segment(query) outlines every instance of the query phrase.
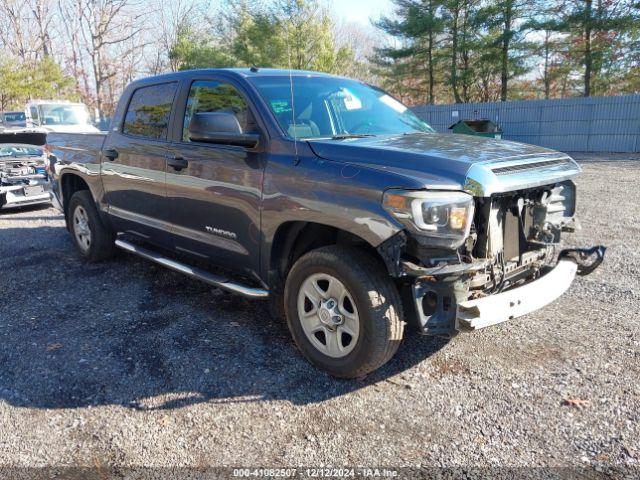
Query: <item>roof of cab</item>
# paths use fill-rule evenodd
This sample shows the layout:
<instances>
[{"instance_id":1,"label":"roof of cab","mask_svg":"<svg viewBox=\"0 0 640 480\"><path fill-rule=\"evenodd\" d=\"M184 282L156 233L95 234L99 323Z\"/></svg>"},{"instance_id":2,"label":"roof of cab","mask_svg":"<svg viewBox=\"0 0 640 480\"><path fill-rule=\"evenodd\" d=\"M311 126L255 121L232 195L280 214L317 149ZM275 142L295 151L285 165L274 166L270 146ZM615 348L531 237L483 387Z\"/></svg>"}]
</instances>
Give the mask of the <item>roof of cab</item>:
<instances>
[{"instance_id":1,"label":"roof of cab","mask_svg":"<svg viewBox=\"0 0 640 480\"><path fill-rule=\"evenodd\" d=\"M325 77L337 77L334 75L320 72L300 70L277 69L271 68L259 68L253 67L251 68L229 68L184 70L135 80L132 84L137 85L162 81L178 80L196 75L209 75L221 74L234 76L244 78L278 76L290 76Z\"/></svg>"}]
</instances>

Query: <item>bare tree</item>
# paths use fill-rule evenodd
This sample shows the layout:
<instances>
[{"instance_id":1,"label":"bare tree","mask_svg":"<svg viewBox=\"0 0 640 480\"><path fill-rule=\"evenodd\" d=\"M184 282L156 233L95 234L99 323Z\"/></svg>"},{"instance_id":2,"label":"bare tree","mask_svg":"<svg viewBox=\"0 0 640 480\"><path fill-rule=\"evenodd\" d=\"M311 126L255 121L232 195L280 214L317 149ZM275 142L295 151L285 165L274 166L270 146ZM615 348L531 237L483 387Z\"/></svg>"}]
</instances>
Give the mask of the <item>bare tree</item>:
<instances>
[{"instance_id":1,"label":"bare tree","mask_svg":"<svg viewBox=\"0 0 640 480\"><path fill-rule=\"evenodd\" d=\"M31 11L35 26L35 31L38 41L36 48L36 55L41 58L52 55L51 25L55 17L54 10L54 5L52 0L28 0L28 5Z\"/></svg>"},{"instance_id":2,"label":"bare tree","mask_svg":"<svg viewBox=\"0 0 640 480\"><path fill-rule=\"evenodd\" d=\"M374 55L376 44L379 40L373 27L366 27L354 22L340 21L337 17L334 21L333 34L338 48L343 47L350 49L353 53L353 62L350 62L344 74L366 81L370 83L374 83L378 80L376 76L372 71L368 62L369 58Z\"/></svg>"},{"instance_id":3,"label":"bare tree","mask_svg":"<svg viewBox=\"0 0 640 480\"><path fill-rule=\"evenodd\" d=\"M176 0L167 3L165 0L154 0L152 16L157 26L155 33L157 47L153 51L155 59L150 66L155 70L153 73L159 73L166 70L175 71L179 68L178 60L170 58L168 54L176 43L178 34L180 30L187 27L192 24L195 18L200 18L204 16L206 9L206 5L200 0Z\"/></svg>"},{"instance_id":4,"label":"bare tree","mask_svg":"<svg viewBox=\"0 0 640 480\"><path fill-rule=\"evenodd\" d=\"M32 60L37 49L32 35L30 35L32 19L28 4L21 0L0 0L0 21L4 25L0 29L1 41L4 49L12 55L22 60Z\"/></svg>"},{"instance_id":5,"label":"bare tree","mask_svg":"<svg viewBox=\"0 0 640 480\"><path fill-rule=\"evenodd\" d=\"M143 19L147 15L143 5L133 0L73 0L78 10L82 24L80 30L83 45L90 64L93 76L97 109L110 112L114 105L116 92L110 88L123 60L146 46L143 42L133 41L142 37L143 29ZM118 57L114 55L114 50L118 50ZM121 47L125 44L129 46L123 50Z\"/></svg>"},{"instance_id":6,"label":"bare tree","mask_svg":"<svg viewBox=\"0 0 640 480\"><path fill-rule=\"evenodd\" d=\"M82 25L80 11L80 5L76 2L71 2L64 0L59 0L58 7L60 22L57 22L57 26L62 28L58 33L58 38L63 39L60 43L60 50L62 55L62 59L68 72L77 80L76 88L82 99L89 104L94 104L91 85L90 87L89 76L85 64L85 59L84 50L81 46L81 31Z\"/></svg>"}]
</instances>

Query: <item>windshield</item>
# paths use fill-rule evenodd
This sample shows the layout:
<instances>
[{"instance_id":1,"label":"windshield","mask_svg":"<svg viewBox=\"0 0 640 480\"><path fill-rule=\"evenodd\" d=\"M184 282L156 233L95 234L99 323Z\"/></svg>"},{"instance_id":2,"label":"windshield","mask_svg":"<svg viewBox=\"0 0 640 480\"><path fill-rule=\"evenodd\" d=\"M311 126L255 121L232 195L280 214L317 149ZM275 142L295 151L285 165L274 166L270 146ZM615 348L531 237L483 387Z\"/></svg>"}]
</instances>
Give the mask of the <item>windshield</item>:
<instances>
[{"instance_id":1,"label":"windshield","mask_svg":"<svg viewBox=\"0 0 640 480\"><path fill-rule=\"evenodd\" d=\"M51 104L44 104L39 106L42 125L86 125L90 124L90 120L88 111L85 105Z\"/></svg>"},{"instance_id":2,"label":"windshield","mask_svg":"<svg viewBox=\"0 0 640 480\"><path fill-rule=\"evenodd\" d=\"M7 122L16 122L25 121L26 117L25 113L23 112L7 112L5 113L4 114L4 120Z\"/></svg>"},{"instance_id":3,"label":"windshield","mask_svg":"<svg viewBox=\"0 0 640 480\"><path fill-rule=\"evenodd\" d=\"M251 79L271 109L280 125L289 137L305 139L354 135L371 135L398 134L418 132L435 132L430 126L416 117L408 108L381 90L357 81L342 78L293 76L293 106L291 100L292 89L288 77L282 77L256 77Z\"/></svg>"},{"instance_id":4,"label":"windshield","mask_svg":"<svg viewBox=\"0 0 640 480\"><path fill-rule=\"evenodd\" d=\"M36 147L22 146L0 146L0 158L13 157L22 157L37 156L41 156L43 153L42 149Z\"/></svg>"}]
</instances>

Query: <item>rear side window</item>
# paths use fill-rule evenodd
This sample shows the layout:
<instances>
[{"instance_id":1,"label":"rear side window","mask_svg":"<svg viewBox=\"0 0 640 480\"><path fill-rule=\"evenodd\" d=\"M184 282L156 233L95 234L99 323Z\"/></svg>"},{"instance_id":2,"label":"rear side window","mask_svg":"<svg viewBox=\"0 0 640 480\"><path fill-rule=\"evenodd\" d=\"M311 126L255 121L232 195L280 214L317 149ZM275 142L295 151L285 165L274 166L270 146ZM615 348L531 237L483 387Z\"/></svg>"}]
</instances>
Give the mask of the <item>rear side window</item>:
<instances>
[{"instance_id":1,"label":"rear side window","mask_svg":"<svg viewBox=\"0 0 640 480\"><path fill-rule=\"evenodd\" d=\"M177 82L154 85L140 88L134 91L125 116L123 128L123 133L131 135L163 140L167 138L170 114L173 101L177 86Z\"/></svg>"},{"instance_id":2,"label":"rear side window","mask_svg":"<svg viewBox=\"0 0 640 480\"><path fill-rule=\"evenodd\" d=\"M255 131L255 123L244 98L235 87L227 83L216 81L194 81L191 86L187 102L183 127L183 141L189 142L188 130L191 119L194 113L211 112L223 112L234 113L244 133L245 132Z\"/></svg>"}]
</instances>

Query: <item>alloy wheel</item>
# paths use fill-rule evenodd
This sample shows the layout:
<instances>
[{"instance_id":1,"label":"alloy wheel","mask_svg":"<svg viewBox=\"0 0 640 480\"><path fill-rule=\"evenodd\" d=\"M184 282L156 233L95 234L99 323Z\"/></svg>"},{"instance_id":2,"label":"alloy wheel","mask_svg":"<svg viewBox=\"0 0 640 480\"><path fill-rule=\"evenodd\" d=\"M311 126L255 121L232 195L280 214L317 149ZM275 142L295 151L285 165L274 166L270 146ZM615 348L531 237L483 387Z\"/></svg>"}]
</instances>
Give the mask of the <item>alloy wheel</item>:
<instances>
[{"instance_id":1,"label":"alloy wheel","mask_svg":"<svg viewBox=\"0 0 640 480\"><path fill-rule=\"evenodd\" d=\"M298 314L304 333L315 348L322 353L333 358L341 358L346 356L355 348L360 332L360 324L358 312L352 296L343 283L331 275L323 273L316 273L308 277L302 284L298 293Z\"/></svg>"}]
</instances>

